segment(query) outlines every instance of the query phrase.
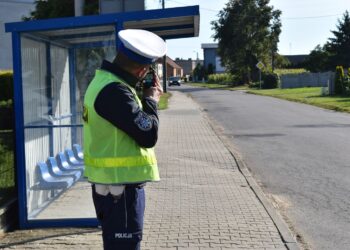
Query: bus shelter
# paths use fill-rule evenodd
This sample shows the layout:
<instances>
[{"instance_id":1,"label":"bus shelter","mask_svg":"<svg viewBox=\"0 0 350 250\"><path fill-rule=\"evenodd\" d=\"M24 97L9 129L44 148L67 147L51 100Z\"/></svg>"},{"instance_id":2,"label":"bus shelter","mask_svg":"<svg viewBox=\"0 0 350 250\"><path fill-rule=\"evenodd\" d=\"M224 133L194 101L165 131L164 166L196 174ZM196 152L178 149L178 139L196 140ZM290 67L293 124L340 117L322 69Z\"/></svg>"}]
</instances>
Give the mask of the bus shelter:
<instances>
[{"instance_id":1,"label":"bus shelter","mask_svg":"<svg viewBox=\"0 0 350 250\"><path fill-rule=\"evenodd\" d=\"M119 42L117 34L119 30L131 28L150 30L165 39L193 37L199 35L199 6L185 7L99 15L10 23L5 24L6 32L12 32L13 59L16 148L16 161L19 205L19 219L21 228L68 226L96 226L97 222L91 197L90 185L83 177L84 165L82 147L83 140L82 131L82 110L84 93L96 70L100 65L103 59L112 60L116 54Z\"/></svg>"}]
</instances>

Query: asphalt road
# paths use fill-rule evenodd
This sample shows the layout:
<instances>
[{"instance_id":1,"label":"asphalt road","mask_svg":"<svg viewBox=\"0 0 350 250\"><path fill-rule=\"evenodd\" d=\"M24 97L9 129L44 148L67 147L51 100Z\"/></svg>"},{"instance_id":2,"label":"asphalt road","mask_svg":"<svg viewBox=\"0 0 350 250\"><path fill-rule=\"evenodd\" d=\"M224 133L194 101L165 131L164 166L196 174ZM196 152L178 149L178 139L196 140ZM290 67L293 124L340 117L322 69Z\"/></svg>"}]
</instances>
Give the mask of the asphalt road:
<instances>
[{"instance_id":1,"label":"asphalt road","mask_svg":"<svg viewBox=\"0 0 350 250\"><path fill-rule=\"evenodd\" d=\"M265 192L278 206L286 221L301 238L312 249L350 249L350 115L268 97L253 95L238 91L211 90L183 85L179 87L172 87L170 91L175 89L190 94L202 107L205 112L225 129L225 133L239 151L241 157Z\"/></svg>"}]
</instances>

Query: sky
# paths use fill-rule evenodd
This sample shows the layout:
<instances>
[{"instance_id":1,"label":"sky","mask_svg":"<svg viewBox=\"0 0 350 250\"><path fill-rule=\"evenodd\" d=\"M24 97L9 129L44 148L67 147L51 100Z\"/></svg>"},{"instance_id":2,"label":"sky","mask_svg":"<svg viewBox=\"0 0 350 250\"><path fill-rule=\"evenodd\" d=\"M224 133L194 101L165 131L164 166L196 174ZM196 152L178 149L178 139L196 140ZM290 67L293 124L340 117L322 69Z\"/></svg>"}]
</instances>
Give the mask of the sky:
<instances>
[{"instance_id":1,"label":"sky","mask_svg":"<svg viewBox=\"0 0 350 250\"><path fill-rule=\"evenodd\" d=\"M283 55L289 55L308 54L319 44L323 45L330 37L334 37L330 30L335 30L339 19L341 19L346 10L350 11L350 0L270 0L270 5L274 6L274 9L278 9L282 11L281 19L282 25L282 31L280 35L280 41L278 45L279 53ZM224 8L228 0L165 0L165 8L196 5L200 5L200 28L199 37L167 40L168 52L168 56L174 59L178 57L185 59L191 58L196 59L198 54L199 59L203 59L203 51L201 48L201 43L215 43L212 37L213 33L210 22L218 19L217 13ZM161 0L146 0L147 9L154 9L161 8Z\"/></svg>"}]
</instances>

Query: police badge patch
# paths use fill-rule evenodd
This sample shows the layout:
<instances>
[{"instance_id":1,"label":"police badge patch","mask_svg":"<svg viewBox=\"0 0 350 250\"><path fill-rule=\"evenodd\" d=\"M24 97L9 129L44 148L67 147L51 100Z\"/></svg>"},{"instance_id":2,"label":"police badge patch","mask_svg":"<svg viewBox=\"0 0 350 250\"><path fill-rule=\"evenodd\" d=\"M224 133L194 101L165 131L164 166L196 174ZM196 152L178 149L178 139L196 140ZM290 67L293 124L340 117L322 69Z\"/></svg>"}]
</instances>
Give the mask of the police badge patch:
<instances>
[{"instance_id":1,"label":"police badge patch","mask_svg":"<svg viewBox=\"0 0 350 250\"><path fill-rule=\"evenodd\" d=\"M140 129L143 131L147 131L151 130L152 126L152 121L145 113L141 112L140 112L134 121L135 123L138 127Z\"/></svg>"}]
</instances>

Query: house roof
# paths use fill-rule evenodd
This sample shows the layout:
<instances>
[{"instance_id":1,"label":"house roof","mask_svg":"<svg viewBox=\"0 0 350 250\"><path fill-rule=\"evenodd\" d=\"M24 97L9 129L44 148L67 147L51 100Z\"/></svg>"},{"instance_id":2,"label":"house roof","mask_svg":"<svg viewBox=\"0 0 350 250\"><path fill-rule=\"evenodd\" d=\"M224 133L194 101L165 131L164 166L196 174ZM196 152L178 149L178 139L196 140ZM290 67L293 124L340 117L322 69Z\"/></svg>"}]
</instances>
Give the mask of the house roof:
<instances>
[{"instance_id":1,"label":"house roof","mask_svg":"<svg viewBox=\"0 0 350 250\"><path fill-rule=\"evenodd\" d=\"M175 62L175 61L170 58L171 57L166 56L166 61L167 65L169 65L174 68L178 69L182 69L182 67L176 63ZM157 61L158 63L162 63L163 58L159 58Z\"/></svg>"},{"instance_id":2,"label":"house roof","mask_svg":"<svg viewBox=\"0 0 350 250\"><path fill-rule=\"evenodd\" d=\"M290 64L298 64L304 62L308 57L308 55L304 54L306 55L282 55L286 58L292 63Z\"/></svg>"},{"instance_id":3,"label":"house roof","mask_svg":"<svg viewBox=\"0 0 350 250\"><path fill-rule=\"evenodd\" d=\"M218 44L216 43L203 43L202 45L201 43L201 48L204 49L214 49L218 48Z\"/></svg>"},{"instance_id":4,"label":"house roof","mask_svg":"<svg viewBox=\"0 0 350 250\"><path fill-rule=\"evenodd\" d=\"M167 64L168 64L174 68L181 69L182 67L176 63L169 57L167 56L166 60Z\"/></svg>"}]
</instances>

